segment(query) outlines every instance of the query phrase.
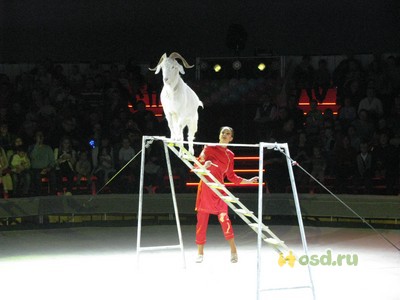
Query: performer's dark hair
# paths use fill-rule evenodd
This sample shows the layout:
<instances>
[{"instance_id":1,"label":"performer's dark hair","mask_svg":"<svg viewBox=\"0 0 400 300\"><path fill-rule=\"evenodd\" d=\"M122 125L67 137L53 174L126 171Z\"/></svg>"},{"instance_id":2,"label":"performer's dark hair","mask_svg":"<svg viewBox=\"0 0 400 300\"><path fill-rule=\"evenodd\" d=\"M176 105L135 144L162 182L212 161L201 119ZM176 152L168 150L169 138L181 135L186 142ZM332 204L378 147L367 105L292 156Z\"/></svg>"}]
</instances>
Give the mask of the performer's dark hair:
<instances>
[{"instance_id":1,"label":"performer's dark hair","mask_svg":"<svg viewBox=\"0 0 400 300\"><path fill-rule=\"evenodd\" d=\"M222 127L221 127L219 132L220 132L225 128L229 129L231 132L232 137L234 137L234 132L233 128L232 128L228 126L224 126Z\"/></svg>"}]
</instances>

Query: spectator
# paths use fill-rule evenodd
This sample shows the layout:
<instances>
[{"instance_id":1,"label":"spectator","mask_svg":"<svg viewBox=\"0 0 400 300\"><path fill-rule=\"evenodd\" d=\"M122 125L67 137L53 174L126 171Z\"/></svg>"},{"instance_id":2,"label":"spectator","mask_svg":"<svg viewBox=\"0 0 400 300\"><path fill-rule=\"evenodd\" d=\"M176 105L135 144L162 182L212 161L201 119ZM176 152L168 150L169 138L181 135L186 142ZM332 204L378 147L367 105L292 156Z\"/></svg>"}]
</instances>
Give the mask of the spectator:
<instances>
[{"instance_id":1,"label":"spectator","mask_svg":"<svg viewBox=\"0 0 400 300\"><path fill-rule=\"evenodd\" d=\"M71 69L71 73L68 78L68 84L71 90L71 94L74 95L79 95L81 92L83 88L84 84L84 76L81 74L80 69L78 65L73 65Z\"/></svg>"},{"instance_id":2,"label":"spectator","mask_svg":"<svg viewBox=\"0 0 400 300\"><path fill-rule=\"evenodd\" d=\"M145 181L144 183L147 189L150 193L154 192L156 191L152 188L157 188L159 192L163 191L164 187L164 173L159 160L160 160L159 156L151 155L145 164L144 170L145 176Z\"/></svg>"},{"instance_id":3,"label":"spectator","mask_svg":"<svg viewBox=\"0 0 400 300\"><path fill-rule=\"evenodd\" d=\"M2 147L6 152L12 149L12 143L15 137L14 135L9 132L9 128L8 124L4 123L3 123L1 124L0 125L0 147Z\"/></svg>"},{"instance_id":4,"label":"spectator","mask_svg":"<svg viewBox=\"0 0 400 300\"><path fill-rule=\"evenodd\" d=\"M116 117L111 120L110 127L108 130L111 139L111 143L113 144L117 144L117 143L122 140L122 137L125 132L124 126L123 125L121 121L118 117Z\"/></svg>"},{"instance_id":5,"label":"spectator","mask_svg":"<svg viewBox=\"0 0 400 300\"><path fill-rule=\"evenodd\" d=\"M347 130L347 135L350 141L350 145L355 149L360 149L360 146L362 141L360 137L357 132L356 128L353 126L349 126Z\"/></svg>"},{"instance_id":6,"label":"spectator","mask_svg":"<svg viewBox=\"0 0 400 300\"><path fill-rule=\"evenodd\" d=\"M68 86L67 86L62 89L58 93L55 98L55 106L56 108L59 112L71 110L76 110L77 108L78 100L75 95L72 94L72 89Z\"/></svg>"},{"instance_id":7,"label":"spectator","mask_svg":"<svg viewBox=\"0 0 400 300\"><path fill-rule=\"evenodd\" d=\"M28 151L28 154L31 161L32 189L32 194L35 196L43 194L42 191L42 178L47 178L49 181L49 190L50 194L54 194L56 190L55 161L53 149L48 145L44 143L44 135L42 131L38 131L35 136L36 141L35 144L31 145Z\"/></svg>"},{"instance_id":8,"label":"spectator","mask_svg":"<svg viewBox=\"0 0 400 300\"><path fill-rule=\"evenodd\" d=\"M322 153L326 158L325 174L328 175L333 175L335 164L334 159L334 146L336 142L336 138L335 133L333 129L328 127L321 131L320 146L320 150Z\"/></svg>"},{"instance_id":9,"label":"spectator","mask_svg":"<svg viewBox=\"0 0 400 300\"><path fill-rule=\"evenodd\" d=\"M352 103L351 97L345 96L343 105L341 105L338 111L338 117L337 117L340 122L345 128L349 126L357 117L357 110L356 108Z\"/></svg>"},{"instance_id":10,"label":"spectator","mask_svg":"<svg viewBox=\"0 0 400 300\"><path fill-rule=\"evenodd\" d=\"M358 106L360 102L365 96L365 90L361 84L359 80L349 80L344 87L344 91L342 97L338 97L336 102L342 106L344 105L344 100L345 98L349 98L354 106L358 108Z\"/></svg>"},{"instance_id":11,"label":"spectator","mask_svg":"<svg viewBox=\"0 0 400 300\"><path fill-rule=\"evenodd\" d=\"M122 139L122 146L119 150L118 160L119 162L119 167L123 167L124 165L130 161L135 154L135 150L131 147L129 138L126 137Z\"/></svg>"},{"instance_id":12,"label":"spectator","mask_svg":"<svg viewBox=\"0 0 400 300\"><path fill-rule=\"evenodd\" d=\"M325 128L333 128L336 120L335 116L332 109L331 108L327 108L324 110L323 117L323 122L322 127Z\"/></svg>"},{"instance_id":13,"label":"spectator","mask_svg":"<svg viewBox=\"0 0 400 300\"><path fill-rule=\"evenodd\" d=\"M116 172L114 159L113 148L109 145L106 144L104 139L101 141L103 141L102 145L99 147L97 160L96 164L96 168L95 168L93 173L98 179L98 181L101 186L107 183L109 180L115 173Z\"/></svg>"},{"instance_id":14,"label":"spectator","mask_svg":"<svg viewBox=\"0 0 400 300\"><path fill-rule=\"evenodd\" d=\"M385 91L385 75L383 69L383 62L381 58L376 56L373 61L369 64L367 71L367 82L371 82L375 88L378 98L383 96L386 94Z\"/></svg>"},{"instance_id":15,"label":"spectator","mask_svg":"<svg viewBox=\"0 0 400 300\"><path fill-rule=\"evenodd\" d=\"M43 90L49 90L52 80L52 76L51 74L44 64L41 64L37 66L37 68L35 76L35 81L38 87Z\"/></svg>"},{"instance_id":16,"label":"spectator","mask_svg":"<svg viewBox=\"0 0 400 300\"><path fill-rule=\"evenodd\" d=\"M319 103L321 103L325 100L328 90L331 85L331 75L328 69L327 62L325 59L320 59L318 63L318 68L315 72L314 77L314 91L315 97Z\"/></svg>"},{"instance_id":17,"label":"spectator","mask_svg":"<svg viewBox=\"0 0 400 300\"><path fill-rule=\"evenodd\" d=\"M75 170L75 166L77 158L76 151L72 148L71 140L67 137L63 137L61 141L59 148L54 148L54 155L56 162L56 171L58 191L63 193L67 195L71 195L74 182Z\"/></svg>"},{"instance_id":18,"label":"spectator","mask_svg":"<svg viewBox=\"0 0 400 300\"><path fill-rule=\"evenodd\" d=\"M108 123L117 117L118 117L121 112L127 110L127 103L124 102L118 89L110 89L106 95L105 112L104 110L105 115L105 119Z\"/></svg>"},{"instance_id":19,"label":"spectator","mask_svg":"<svg viewBox=\"0 0 400 300\"><path fill-rule=\"evenodd\" d=\"M25 146L23 141L21 137L17 136L14 140L12 146L10 150L6 153L8 161L10 162L13 155L16 154L16 150L18 147Z\"/></svg>"},{"instance_id":20,"label":"spectator","mask_svg":"<svg viewBox=\"0 0 400 300\"><path fill-rule=\"evenodd\" d=\"M120 191L124 192L129 193L135 192L138 185L139 180L140 176L140 165L138 160L134 161L131 161L134 156L135 156L136 152L132 146L131 147L130 141L128 137L124 137L122 140L122 145L120 149L118 154L119 168L125 167L122 172L122 178L120 181Z\"/></svg>"},{"instance_id":21,"label":"spectator","mask_svg":"<svg viewBox=\"0 0 400 300\"><path fill-rule=\"evenodd\" d=\"M356 131L362 140L370 141L372 139L375 128L374 124L369 120L369 115L367 111L365 110L360 110L358 113L358 118L351 123L351 125L355 127Z\"/></svg>"},{"instance_id":22,"label":"spectator","mask_svg":"<svg viewBox=\"0 0 400 300\"><path fill-rule=\"evenodd\" d=\"M91 182L91 178L92 167L89 159L88 158L88 153L87 151L83 151L79 153L77 162L76 163L75 168L77 179L76 183L78 187L81 185L81 182L83 178L84 178L88 179L86 180L88 186Z\"/></svg>"},{"instance_id":23,"label":"spectator","mask_svg":"<svg viewBox=\"0 0 400 300\"><path fill-rule=\"evenodd\" d=\"M308 56L303 56L301 61L295 68L293 74L293 79L296 91L296 98L298 102L300 99L303 88L306 92L309 100L313 99L312 91L314 80L314 69L311 64L311 58Z\"/></svg>"},{"instance_id":24,"label":"spectator","mask_svg":"<svg viewBox=\"0 0 400 300\"><path fill-rule=\"evenodd\" d=\"M295 121L291 119L287 119L284 123L282 127L275 130L272 134L272 136L277 142L282 143L288 143L289 147L292 147L295 143L295 142L297 135L295 131L294 122Z\"/></svg>"},{"instance_id":25,"label":"spectator","mask_svg":"<svg viewBox=\"0 0 400 300\"><path fill-rule=\"evenodd\" d=\"M373 149L373 164L374 170L378 170L380 168L385 179L386 189L386 193L389 195L393 195L395 191L395 186L397 183L399 175L399 149L394 146L389 144L389 137L386 132L382 132L379 136L379 145Z\"/></svg>"},{"instance_id":26,"label":"spectator","mask_svg":"<svg viewBox=\"0 0 400 300\"><path fill-rule=\"evenodd\" d=\"M0 147L0 182L2 183L3 187L3 196L6 200L9 196L9 192L10 194L13 190L13 183L10 174L9 159L8 161L6 153L2 147Z\"/></svg>"},{"instance_id":27,"label":"spectator","mask_svg":"<svg viewBox=\"0 0 400 300\"><path fill-rule=\"evenodd\" d=\"M289 119L293 119L295 124L295 128L298 130L303 130L305 121L304 112L297 104L297 99L296 101L295 95L290 95L288 99L287 106L288 117Z\"/></svg>"},{"instance_id":28,"label":"spectator","mask_svg":"<svg viewBox=\"0 0 400 300\"><path fill-rule=\"evenodd\" d=\"M96 83L94 79L92 78L87 78L85 82L85 85L82 92L81 92L80 96L82 99L84 110L89 111L102 111L104 107L104 96L102 90L101 90L96 87Z\"/></svg>"},{"instance_id":29,"label":"spectator","mask_svg":"<svg viewBox=\"0 0 400 300\"><path fill-rule=\"evenodd\" d=\"M315 100L311 100L310 105L310 109L306 117L305 130L310 139L311 139L310 142L313 143L317 141L323 122L323 116L322 112L318 109L318 102Z\"/></svg>"},{"instance_id":30,"label":"spectator","mask_svg":"<svg viewBox=\"0 0 400 300\"><path fill-rule=\"evenodd\" d=\"M350 141L347 135L345 135L340 138L336 140L334 149L335 165L335 178L336 176L335 184L336 192L341 193L349 192L348 188L350 184L349 180L351 180L354 174L356 157L356 150L350 145Z\"/></svg>"},{"instance_id":31,"label":"spectator","mask_svg":"<svg viewBox=\"0 0 400 300\"><path fill-rule=\"evenodd\" d=\"M133 114L132 119L138 126L139 129L143 134L150 135L152 134L152 127L157 127L158 120L157 119L152 111L146 109L146 104L142 101L138 101L136 105L136 107L137 111ZM149 124L147 123L154 124L149 126Z\"/></svg>"},{"instance_id":32,"label":"spectator","mask_svg":"<svg viewBox=\"0 0 400 300\"><path fill-rule=\"evenodd\" d=\"M269 139L271 132L274 128L274 122L277 118L278 109L276 104L273 101L271 96L267 94L263 94L260 99L260 104L256 110L256 114L253 120L255 122L257 134L257 139L260 141Z\"/></svg>"},{"instance_id":33,"label":"spectator","mask_svg":"<svg viewBox=\"0 0 400 300\"><path fill-rule=\"evenodd\" d=\"M385 66L384 70L386 86L387 94L390 95L394 95L400 91L400 66L399 64L394 56L391 56L387 57Z\"/></svg>"},{"instance_id":34,"label":"spectator","mask_svg":"<svg viewBox=\"0 0 400 300\"><path fill-rule=\"evenodd\" d=\"M370 194L372 191L372 179L373 175L372 156L368 143L364 141L360 145L360 151L356 157L356 161L357 167L354 178L354 192L357 193L360 189L364 189L366 194Z\"/></svg>"},{"instance_id":35,"label":"spectator","mask_svg":"<svg viewBox=\"0 0 400 300\"><path fill-rule=\"evenodd\" d=\"M385 118L387 121L388 126L393 129L394 134L400 134L400 91L395 97L393 103L390 108L390 115Z\"/></svg>"},{"instance_id":36,"label":"spectator","mask_svg":"<svg viewBox=\"0 0 400 300\"><path fill-rule=\"evenodd\" d=\"M312 152L312 145L308 142L306 133L302 130L297 136L296 142L290 150L294 161L298 162L304 169L309 170L310 166L310 159ZM308 176L299 168L294 168L294 172L297 184L300 188L307 186L308 180Z\"/></svg>"},{"instance_id":37,"label":"spectator","mask_svg":"<svg viewBox=\"0 0 400 300\"><path fill-rule=\"evenodd\" d=\"M382 117L384 113L382 104L381 100L375 97L375 89L371 87L370 86L367 90L367 97L361 100L358 107L358 113L362 110L366 110L371 118L374 120L376 120L381 117Z\"/></svg>"},{"instance_id":38,"label":"spectator","mask_svg":"<svg viewBox=\"0 0 400 300\"><path fill-rule=\"evenodd\" d=\"M29 194L29 192L31 181L30 166L31 168L30 160L27 154L27 151L24 146L18 146L16 149L16 153L12 155L11 162L11 167L13 183L14 185L15 197L27 197Z\"/></svg>"},{"instance_id":39,"label":"spectator","mask_svg":"<svg viewBox=\"0 0 400 300\"><path fill-rule=\"evenodd\" d=\"M346 86L349 86L349 83L356 83L360 88L362 80L362 74L361 63L357 60L351 55L348 55L345 59L340 62L333 72L332 79L333 79L333 83L337 88L337 96L340 101L344 97L345 93ZM358 104L358 103L353 101L353 103Z\"/></svg>"},{"instance_id":40,"label":"spectator","mask_svg":"<svg viewBox=\"0 0 400 300\"><path fill-rule=\"evenodd\" d=\"M142 136L141 132L137 130L132 130L134 131L129 131L127 132L127 136L130 141L131 148L132 146L137 154L142 148Z\"/></svg>"}]
</instances>

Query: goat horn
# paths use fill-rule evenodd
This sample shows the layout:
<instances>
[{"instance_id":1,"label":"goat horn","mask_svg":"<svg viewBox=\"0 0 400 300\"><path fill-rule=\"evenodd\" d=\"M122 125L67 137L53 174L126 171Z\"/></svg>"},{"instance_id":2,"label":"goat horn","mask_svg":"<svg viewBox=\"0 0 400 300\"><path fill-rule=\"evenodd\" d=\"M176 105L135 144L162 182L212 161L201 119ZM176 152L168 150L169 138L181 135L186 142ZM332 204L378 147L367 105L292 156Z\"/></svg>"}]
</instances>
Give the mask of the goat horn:
<instances>
[{"instance_id":1,"label":"goat horn","mask_svg":"<svg viewBox=\"0 0 400 300\"><path fill-rule=\"evenodd\" d=\"M161 57L156 67L152 68L149 68L150 71L155 71L157 68L167 56L167 55L165 52Z\"/></svg>"},{"instance_id":2,"label":"goat horn","mask_svg":"<svg viewBox=\"0 0 400 300\"><path fill-rule=\"evenodd\" d=\"M186 68L191 68L195 66L193 65L189 65L185 59L178 53L176 52L174 52L170 54L169 58L177 59L181 59L181 60Z\"/></svg>"}]
</instances>

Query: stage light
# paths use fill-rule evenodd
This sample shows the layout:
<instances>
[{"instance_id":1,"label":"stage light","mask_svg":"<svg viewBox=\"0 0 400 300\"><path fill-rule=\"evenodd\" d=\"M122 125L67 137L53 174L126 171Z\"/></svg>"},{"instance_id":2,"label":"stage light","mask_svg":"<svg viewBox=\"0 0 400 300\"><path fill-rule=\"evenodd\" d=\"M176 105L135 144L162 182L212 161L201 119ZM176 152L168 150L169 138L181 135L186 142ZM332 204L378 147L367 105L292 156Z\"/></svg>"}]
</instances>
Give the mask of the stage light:
<instances>
[{"instance_id":1,"label":"stage light","mask_svg":"<svg viewBox=\"0 0 400 300\"><path fill-rule=\"evenodd\" d=\"M257 67L260 71L264 71L266 67L267 66L263 63L259 63Z\"/></svg>"},{"instance_id":2,"label":"stage light","mask_svg":"<svg viewBox=\"0 0 400 300\"><path fill-rule=\"evenodd\" d=\"M215 72L219 72L222 68L221 65L217 64L215 64L213 68Z\"/></svg>"},{"instance_id":3,"label":"stage light","mask_svg":"<svg viewBox=\"0 0 400 300\"><path fill-rule=\"evenodd\" d=\"M241 63L239 60L237 60L232 63L232 68L237 71L240 69L241 69L242 64Z\"/></svg>"}]
</instances>

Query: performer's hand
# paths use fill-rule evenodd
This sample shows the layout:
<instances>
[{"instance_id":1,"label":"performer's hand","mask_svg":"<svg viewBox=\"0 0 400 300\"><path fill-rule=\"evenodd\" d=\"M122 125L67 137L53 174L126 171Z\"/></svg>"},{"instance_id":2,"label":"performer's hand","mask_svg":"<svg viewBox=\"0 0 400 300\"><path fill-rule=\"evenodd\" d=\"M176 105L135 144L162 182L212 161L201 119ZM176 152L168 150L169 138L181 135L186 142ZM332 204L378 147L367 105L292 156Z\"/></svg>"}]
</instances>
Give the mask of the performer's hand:
<instances>
[{"instance_id":1,"label":"performer's hand","mask_svg":"<svg viewBox=\"0 0 400 300\"><path fill-rule=\"evenodd\" d=\"M207 169L212 165L216 167L217 167L219 166L213 163L209 160L204 163L204 167Z\"/></svg>"},{"instance_id":2,"label":"performer's hand","mask_svg":"<svg viewBox=\"0 0 400 300\"><path fill-rule=\"evenodd\" d=\"M257 183L259 179L259 178L260 177L257 176L253 177L249 179L246 180L250 183Z\"/></svg>"}]
</instances>

